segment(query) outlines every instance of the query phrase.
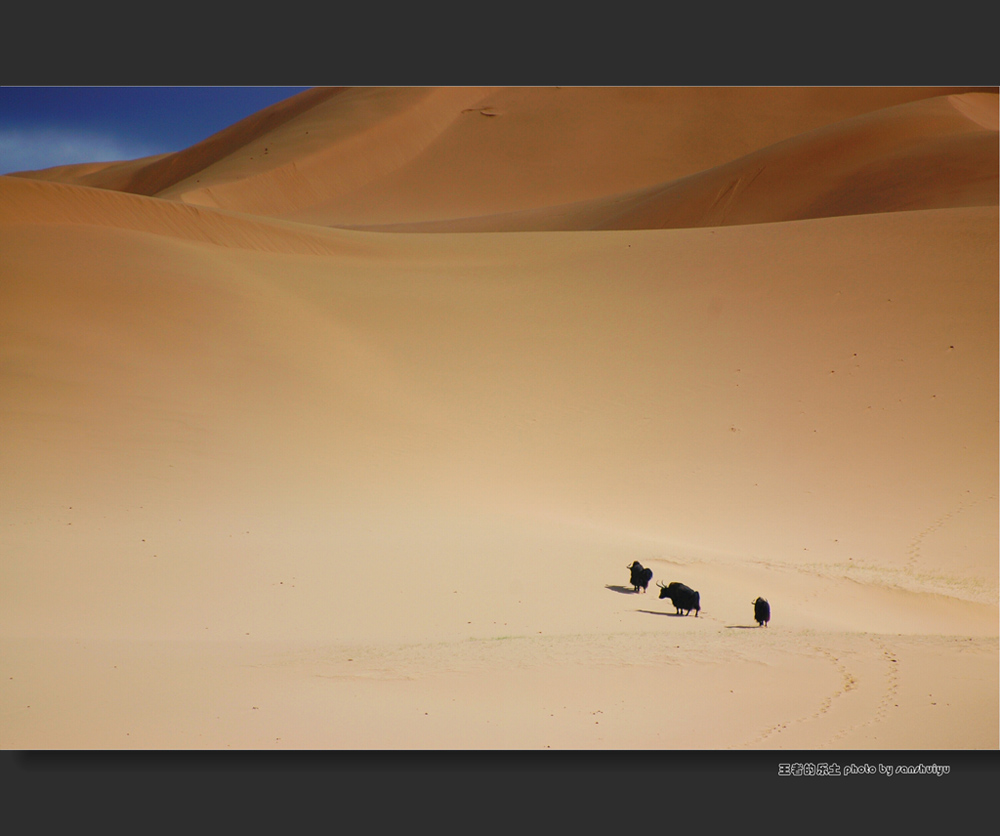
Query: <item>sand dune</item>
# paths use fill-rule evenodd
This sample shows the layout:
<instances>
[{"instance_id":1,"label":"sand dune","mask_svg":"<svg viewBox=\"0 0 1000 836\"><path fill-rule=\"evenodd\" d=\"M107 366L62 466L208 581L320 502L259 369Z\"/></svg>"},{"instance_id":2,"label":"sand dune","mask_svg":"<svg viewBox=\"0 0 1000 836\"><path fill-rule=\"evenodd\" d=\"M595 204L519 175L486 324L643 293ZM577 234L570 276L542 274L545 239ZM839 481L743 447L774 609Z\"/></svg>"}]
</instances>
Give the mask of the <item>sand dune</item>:
<instances>
[{"instance_id":1,"label":"sand dune","mask_svg":"<svg viewBox=\"0 0 1000 836\"><path fill-rule=\"evenodd\" d=\"M726 163L670 182L630 192L576 203L494 215L425 222L361 227L386 231L532 231L679 228L774 222L857 214L995 204L999 187L997 154L997 95L971 93L908 103L845 120L807 132Z\"/></svg>"},{"instance_id":2,"label":"sand dune","mask_svg":"<svg viewBox=\"0 0 1000 836\"><path fill-rule=\"evenodd\" d=\"M7 748L418 748L995 749L998 745L998 243L996 94L929 90L458 90L318 91L294 99L151 171L107 172L0 178L0 494L5 556L0 569L0 746ZM552 217L573 201L589 223L566 231L461 232L468 219L525 210ZM507 155L532 162L503 193L466 175L499 126ZM598 172L580 164L629 118L635 147ZM701 615L679 617L654 586L677 579L701 591ZM761 161L767 169L712 216L699 201ZM337 228L337 224L450 220L450 231L422 234ZM633 593L625 566L635 559L654 569L648 593ZM771 625L756 627L750 602L759 594L772 602ZM684 126L696 111L715 119Z\"/></svg>"},{"instance_id":3,"label":"sand dune","mask_svg":"<svg viewBox=\"0 0 1000 836\"><path fill-rule=\"evenodd\" d=\"M440 221L528 210L615 196L638 189L653 188L731 162L766 147L842 121L906 103L985 89L946 87L820 88L572 88L466 88L322 88L301 93L174 155L107 166L97 172L81 166L81 177L62 176L63 182L159 196L193 203L332 226Z\"/></svg>"},{"instance_id":4,"label":"sand dune","mask_svg":"<svg viewBox=\"0 0 1000 836\"><path fill-rule=\"evenodd\" d=\"M252 217L223 211L211 211L197 206L99 189L9 177L0 182L0 220L13 226L44 225L93 226L211 244L224 248L292 254L342 255L354 246L364 252L363 239L351 234L313 226Z\"/></svg>"}]
</instances>

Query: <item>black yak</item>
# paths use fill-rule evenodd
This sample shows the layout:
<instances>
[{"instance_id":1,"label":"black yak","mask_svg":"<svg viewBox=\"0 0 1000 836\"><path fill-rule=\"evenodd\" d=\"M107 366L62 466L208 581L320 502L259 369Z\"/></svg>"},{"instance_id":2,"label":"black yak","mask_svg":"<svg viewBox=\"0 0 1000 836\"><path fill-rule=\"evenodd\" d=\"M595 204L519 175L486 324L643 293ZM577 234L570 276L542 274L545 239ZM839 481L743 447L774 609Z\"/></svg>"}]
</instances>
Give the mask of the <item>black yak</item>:
<instances>
[{"instance_id":1,"label":"black yak","mask_svg":"<svg viewBox=\"0 0 1000 836\"><path fill-rule=\"evenodd\" d=\"M759 626L766 626L770 618L770 607L768 601L762 597L758 597L753 603L754 609L754 617Z\"/></svg>"},{"instance_id":2,"label":"black yak","mask_svg":"<svg viewBox=\"0 0 1000 836\"><path fill-rule=\"evenodd\" d=\"M634 592L639 592L640 588L645 592L653 574L651 569L643 567L638 561L634 561L629 567L631 574L630 581L634 588Z\"/></svg>"},{"instance_id":3,"label":"black yak","mask_svg":"<svg viewBox=\"0 0 1000 836\"><path fill-rule=\"evenodd\" d=\"M676 609L676 613L680 614L683 610L686 616L694 609L697 617L700 611L700 594L683 583L673 582L666 586L658 582L661 591L659 595L660 599L670 598Z\"/></svg>"}]
</instances>

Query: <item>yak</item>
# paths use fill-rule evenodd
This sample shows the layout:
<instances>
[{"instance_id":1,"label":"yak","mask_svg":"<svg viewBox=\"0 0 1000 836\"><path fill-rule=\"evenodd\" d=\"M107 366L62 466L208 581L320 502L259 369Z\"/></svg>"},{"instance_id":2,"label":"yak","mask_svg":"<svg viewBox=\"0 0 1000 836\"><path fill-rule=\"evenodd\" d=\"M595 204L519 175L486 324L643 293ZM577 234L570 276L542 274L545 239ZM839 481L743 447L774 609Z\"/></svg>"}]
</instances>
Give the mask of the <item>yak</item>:
<instances>
[{"instance_id":1,"label":"yak","mask_svg":"<svg viewBox=\"0 0 1000 836\"><path fill-rule=\"evenodd\" d=\"M754 609L754 617L759 626L766 626L770 618L770 607L768 601L762 597L758 597L753 603Z\"/></svg>"},{"instance_id":2,"label":"yak","mask_svg":"<svg viewBox=\"0 0 1000 836\"><path fill-rule=\"evenodd\" d=\"M672 582L668 585L657 582L661 590L659 599L670 598L676 609L677 615L684 611L684 615L688 615L693 608L697 618L700 611L700 593L683 584L676 582Z\"/></svg>"},{"instance_id":3,"label":"yak","mask_svg":"<svg viewBox=\"0 0 1000 836\"><path fill-rule=\"evenodd\" d=\"M644 567L638 561L634 561L631 565L626 567L630 570L631 574L630 581L633 586L637 594L641 588L644 593L653 575L652 570Z\"/></svg>"}]
</instances>

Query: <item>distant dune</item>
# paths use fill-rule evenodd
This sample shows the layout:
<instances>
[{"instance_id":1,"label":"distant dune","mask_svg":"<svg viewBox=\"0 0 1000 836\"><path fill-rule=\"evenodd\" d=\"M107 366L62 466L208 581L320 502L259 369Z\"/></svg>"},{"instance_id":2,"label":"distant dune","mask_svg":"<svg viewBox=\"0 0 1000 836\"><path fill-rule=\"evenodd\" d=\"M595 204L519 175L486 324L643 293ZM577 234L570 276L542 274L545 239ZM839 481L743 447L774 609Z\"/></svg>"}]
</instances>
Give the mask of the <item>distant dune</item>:
<instances>
[{"instance_id":1,"label":"distant dune","mask_svg":"<svg viewBox=\"0 0 1000 836\"><path fill-rule=\"evenodd\" d=\"M970 88L465 88L320 88L301 93L176 154L105 167L96 172L83 165L78 176L62 176L63 182L181 200L186 202L331 226L448 222L527 210L542 212L580 201L628 201L629 227L634 223L693 225L680 208L632 208L634 202L703 204L700 193L747 181L762 161L752 155L787 139L793 145L777 149L788 177L833 179L823 168L835 163L839 177L865 177L864 164L892 168L891 156L906 148L879 134L884 130L920 138L922 147L905 151L912 165L914 153L934 156L934 140L971 132L962 120L943 114L945 104L881 115L886 108L968 92ZM986 131L996 132L995 90L985 108ZM695 184L667 185L699 173L708 179ZM661 192L679 187L684 193L670 199ZM869 114L872 119L839 124ZM954 160L944 148L937 156ZM799 189L817 188L800 182Z\"/></svg>"},{"instance_id":2,"label":"distant dune","mask_svg":"<svg viewBox=\"0 0 1000 836\"><path fill-rule=\"evenodd\" d=\"M1000 744L998 193L997 88L466 88L321 88L297 95L174 155L0 176L0 531L0 748L681 749L996 749ZM677 580L700 590L701 613L679 616L655 585ZM636 559L654 571L648 593L633 591L627 567ZM758 628L751 601L768 598L773 618Z\"/></svg>"},{"instance_id":3,"label":"distant dune","mask_svg":"<svg viewBox=\"0 0 1000 836\"><path fill-rule=\"evenodd\" d=\"M664 184L583 202L496 215L376 227L388 231L518 231L681 228L784 221L882 212L995 204L999 187L997 154L997 95L973 93L912 102L811 130L737 159Z\"/></svg>"}]
</instances>

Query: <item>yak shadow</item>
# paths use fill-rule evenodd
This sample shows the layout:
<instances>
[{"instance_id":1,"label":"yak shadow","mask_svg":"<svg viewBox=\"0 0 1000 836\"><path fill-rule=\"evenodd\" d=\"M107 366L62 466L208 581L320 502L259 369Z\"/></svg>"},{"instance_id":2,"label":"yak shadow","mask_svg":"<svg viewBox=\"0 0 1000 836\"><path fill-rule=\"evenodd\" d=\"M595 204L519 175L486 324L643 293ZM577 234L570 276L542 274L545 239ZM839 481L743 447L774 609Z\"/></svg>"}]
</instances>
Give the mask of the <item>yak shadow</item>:
<instances>
[{"instance_id":1,"label":"yak shadow","mask_svg":"<svg viewBox=\"0 0 1000 836\"><path fill-rule=\"evenodd\" d=\"M605 588L618 593L623 594L643 594L636 592L635 588L618 585L612 585L608 584Z\"/></svg>"},{"instance_id":2,"label":"yak shadow","mask_svg":"<svg viewBox=\"0 0 1000 836\"><path fill-rule=\"evenodd\" d=\"M643 609L636 610L642 613L659 616L676 617L686 617L683 613L672 612L656 611L647 610Z\"/></svg>"},{"instance_id":3,"label":"yak shadow","mask_svg":"<svg viewBox=\"0 0 1000 836\"><path fill-rule=\"evenodd\" d=\"M760 625L755 624L753 625L726 625L726 629L759 629Z\"/></svg>"}]
</instances>

